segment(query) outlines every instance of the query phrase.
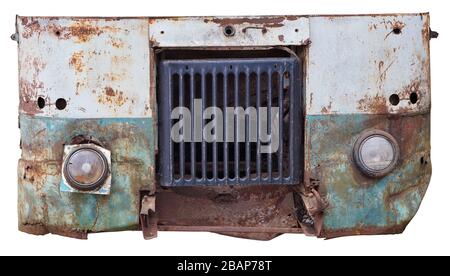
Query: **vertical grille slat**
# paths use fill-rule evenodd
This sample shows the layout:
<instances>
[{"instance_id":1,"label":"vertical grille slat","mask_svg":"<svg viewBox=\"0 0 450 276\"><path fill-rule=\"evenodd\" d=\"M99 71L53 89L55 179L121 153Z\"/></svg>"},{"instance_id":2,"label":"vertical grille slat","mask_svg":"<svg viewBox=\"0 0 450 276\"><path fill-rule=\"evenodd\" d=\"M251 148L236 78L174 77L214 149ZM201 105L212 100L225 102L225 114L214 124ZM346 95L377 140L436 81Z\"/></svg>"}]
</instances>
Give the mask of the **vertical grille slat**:
<instances>
[{"instance_id":1,"label":"vertical grille slat","mask_svg":"<svg viewBox=\"0 0 450 276\"><path fill-rule=\"evenodd\" d=\"M218 177L218 171L217 144L217 117L217 113L215 109L214 111L214 137L216 138L213 142L213 182L216 182ZM213 107L217 107L217 98L216 100L217 94L217 81L216 68L213 68L212 75L212 105Z\"/></svg>"},{"instance_id":2,"label":"vertical grille slat","mask_svg":"<svg viewBox=\"0 0 450 276\"><path fill-rule=\"evenodd\" d=\"M202 156L201 163L201 171L202 171L201 175L203 176L201 178L204 182L207 178L207 166L206 168L207 162L206 163L207 157L207 151L206 144L205 140L203 136L203 131L202 131L201 136L201 152ZM201 101L202 101L201 105L201 109L204 110L206 105L206 79L205 70L201 68ZM202 117L201 124L201 130L202 130L204 129L205 123L203 118Z\"/></svg>"},{"instance_id":3,"label":"vertical grille slat","mask_svg":"<svg viewBox=\"0 0 450 276\"><path fill-rule=\"evenodd\" d=\"M267 74L267 80L268 78L267 85L267 115L268 113L267 120L267 132L270 138L272 136L272 132L271 130L272 124L271 120L272 116L272 109L271 111L272 105L272 72L271 68L269 68ZM272 155L270 154L266 154L267 158L267 176L265 180L270 181L272 177Z\"/></svg>"},{"instance_id":4,"label":"vertical grille slat","mask_svg":"<svg viewBox=\"0 0 450 276\"><path fill-rule=\"evenodd\" d=\"M180 154L179 163L179 176L180 180L185 178L184 177L184 165L185 161L184 148L184 138L186 130L184 128L181 137L183 138L182 139L180 143L179 150L179 156ZM182 69L179 69L178 74L179 85L178 83L179 90L179 106L184 106L184 82L183 73Z\"/></svg>"},{"instance_id":5,"label":"vertical grille slat","mask_svg":"<svg viewBox=\"0 0 450 276\"><path fill-rule=\"evenodd\" d=\"M251 168L250 159L250 136L249 138L250 132L250 120L247 115L245 118L245 171L245 175L244 179L246 180L250 179ZM245 108L247 109L250 105L250 79L249 68L246 68L245 73Z\"/></svg>"},{"instance_id":6,"label":"vertical grille slat","mask_svg":"<svg viewBox=\"0 0 450 276\"><path fill-rule=\"evenodd\" d=\"M258 129L257 132L257 157L256 155L257 160L256 164L257 172L257 176L256 180L262 179L261 178L261 173L262 175L261 168L261 151L260 132L259 130L261 122L259 114L260 113L261 101L261 72L260 68L257 68L257 76L256 87L257 85L256 91L257 113L258 111L257 122Z\"/></svg>"},{"instance_id":7,"label":"vertical grille slat","mask_svg":"<svg viewBox=\"0 0 450 276\"><path fill-rule=\"evenodd\" d=\"M283 100L283 92L284 94L283 85L283 80L284 72L280 71L278 75L278 105L280 109L279 112L279 130L280 128L279 135L280 149L278 152L278 176L281 182L282 184L283 182L283 130L283 116L284 112L283 105L284 107Z\"/></svg>"},{"instance_id":8,"label":"vertical grille slat","mask_svg":"<svg viewBox=\"0 0 450 276\"><path fill-rule=\"evenodd\" d=\"M301 66L296 58L258 58L254 59L167 60L161 61L159 68L158 91L159 125L159 166L160 182L162 186L229 185L248 185L271 184L289 185L298 184L302 173L301 160L301 139L302 135L301 106ZM172 129L176 124L179 129L179 140L175 140L171 137ZM176 119L171 119L171 111L177 107L184 107L175 115ZM270 143L278 142L272 152L262 152L262 149L270 150ZM266 118L262 119L262 108L266 108ZM276 111L271 108L278 108L278 116L271 120ZM185 124L181 123L180 118L187 120ZM251 114L256 114L256 118L250 119ZM190 115L180 113L190 111ZM276 123L278 128L271 129Z\"/></svg>"},{"instance_id":9,"label":"vertical grille slat","mask_svg":"<svg viewBox=\"0 0 450 276\"><path fill-rule=\"evenodd\" d=\"M224 87L223 90L223 107L227 106L228 86L228 75L227 66L225 66L225 68L223 72L224 81L223 82ZM224 181L227 181L228 177L228 143L224 142L224 149L223 153L224 159L223 157L224 171ZM227 112L226 108L224 108L224 119L225 123L224 126L228 124L228 119ZM224 132L224 141L225 141L228 134L228 130L225 126L223 130Z\"/></svg>"},{"instance_id":10,"label":"vertical grille slat","mask_svg":"<svg viewBox=\"0 0 450 276\"><path fill-rule=\"evenodd\" d=\"M238 182L239 174L239 167L240 163L239 156L239 131L238 133L240 123L237 117L235 117L235 123L234 128L235 126L234 138L235 142L234 143L234 182L236 183ZM234 69L234 107L237 108L239 107L239 72L237 66L235 66Z\"/></svg>"},{"instance_id":11,"label":"vertical grille slat","mask_svg":"<svg viewBox=\"0 0 450 276\"><path fill-rule=\"evenodd\" d=\"M190 183L194 183L195 181L196 169L196 157L195 144L194 139L191 139L190 146L191 153L190 160L191 174ZM190 72L190 84L189 82L190 88L190 106L191 110L194 105L195 93L194 89L195 87L195 78L194 71L191 67ZM191 117L191 136L195 136L194 129L195 123L194 118Z\"/></svg>"}]
</instances>

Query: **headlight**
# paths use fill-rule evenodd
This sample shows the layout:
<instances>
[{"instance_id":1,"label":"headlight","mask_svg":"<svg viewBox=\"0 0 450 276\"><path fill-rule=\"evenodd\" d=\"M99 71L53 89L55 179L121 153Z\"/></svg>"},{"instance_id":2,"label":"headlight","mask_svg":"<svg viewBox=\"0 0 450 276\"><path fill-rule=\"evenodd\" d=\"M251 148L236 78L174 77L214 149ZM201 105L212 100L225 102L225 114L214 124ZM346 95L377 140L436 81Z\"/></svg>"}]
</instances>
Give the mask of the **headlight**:
<instances>
[{"instance_id":1,"label":"headlight","mask_svg":"<svg viewBox=\"0 0 450 276\"><path fill-rule=\"evenodd\" d=\"M392 171L396 165L399 157L399 147L394 137L388 133L380 130L368 130L370 131L363 132L357 140L354 146L353 152L354 160L361 171L365 174L371 177L381 177L386 175Z\"/></svg>"},{"instance_id":2,"label":"headlight","mask_svg":"<svg viewBox=\"0 0 450 276\"><path fill-rule=\"evenodd\" d=\"M95 146L87 145L86 146L80 145L80 147L75 149L69 153L65 159L63 166L63 170L64 176L68 184L77 190L86 191L94 190L103 185L109 173L109 169L107 157L99 150Z\"/></svg>"}]
</instances>

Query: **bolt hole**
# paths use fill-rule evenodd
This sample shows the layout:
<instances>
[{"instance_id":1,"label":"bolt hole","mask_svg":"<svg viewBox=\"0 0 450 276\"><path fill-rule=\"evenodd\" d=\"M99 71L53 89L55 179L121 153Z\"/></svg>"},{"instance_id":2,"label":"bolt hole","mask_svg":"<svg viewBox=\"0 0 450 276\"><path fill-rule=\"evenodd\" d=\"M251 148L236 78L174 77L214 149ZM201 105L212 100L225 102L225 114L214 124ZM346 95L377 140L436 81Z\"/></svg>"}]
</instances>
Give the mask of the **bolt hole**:
<instances>
[{"instance_id":1,"label":"bolt hole","mask_svg":"<svg viewBox=\"0 0 450 276\"><path fill-rule=\"evenodd\" d=\"M162 34L166 33L164 31L160 31L161 35Z\"/></svg>"},{"instance_id":2,"label":"bolt hole","mask_svg":"<svg viewBox=\"0 0 450 276\"><path fill-rule=\"evenodd\" d=\"M426 161L425 157L422 156L420 159L420 163L423 165L424 165L428 164L427 159Z\"/></svg>"},{"instance_id":3,"label":"bolt hole","mask_svg":"<svg viewBox=\"0 0 450 276\"><path fill-rule=\"evenodd\" d=\"M61 110L65 109L67 105L67 101L63 98L58 98L60 99L57 99L55 104L57 109L60 110Z\"/></svg>"},{"instance_id":4,"label":"bolt hole","mask_svg":"<svg viewBox=\"0 0 450 276\"><path fill-rule=\"evenodd\" d=\"M235 28L233 26L229 25L227 26L225 26L223 31L225 36L228 36L229 37L234 35L235 33Z\"/></svg>"},{"instance_id":5,"label":"bolt hole","mask_svg":"<svg viewBox=\"0 0 450 276\"><path fill-rule=\"evenodd\" d=\"M401 29L397 27L396 26L393 30L393 33L397 35L401 33Z\"/></svg>"},{"instance_id":6,"label":"bolt hole","mask_svg":"<svg viewBox=\"0 0 450 276\"><path fill-rule=\"evenodd\" d=\"M398 105L400 100L398 95L396 94L392 94L389 98L389 102L393 105L395 106Z\"/></svg>"},{"instance_id":7,"label":"bolt hole","mask_svg":"<svg viewBox=\"0 0 450 276\"><path fill-rule=\"evenodd\" d=\"M55 32L55 35L59 37L61 34L61 32L59 30Z\"/></svg>"},{"instance_id":8,"label":"bolt hole","mask_svg":"<svg viewBox=\"0 0 450 276\"><path fill-rule=\"evenodd\" d=\"M233 68L232 64L231 66L230 64L229 69L232 70Z\"/></svg>"},{"instance_id":9,"label":"bolt hole","mask_svg":"<svg viewBox=\"0 0 450 276\"><path fill-rule=\"evenodd\" d=\"M45 106L45 99L42 97L38 97L37 102L37 106L38 104L39 109L43 109Z\"/></svg>"},{"instance_id":10,"label":"bolt hole","mask_svg":"<svg viewBox=\"0 0 450 276\"><path fill-rule=\"evenodd\" d=\"M184 69L189 70L189 67L187 66L184 67L186 68Z\"/></svg>"},{"instance_id":11,"label":"bolt hole","mask_svg":"<svg viewBox=\"0 0 450 276\"><path fill-rule=\"evenodd\" d=\"M416 92L412 92L410 95L410 102L413 104L417 103L418 99L418 96Z\"/></svg>"},{"instance_id":12,"label":"bolt hole","mask_svg":"<svg viewBox=\"0 0 450 276\"><path fill-rule=\"evenodd\" d=\"M300 30L296 29L295 28L295 32L298 32Z\"/></svg>"}]
</instances>

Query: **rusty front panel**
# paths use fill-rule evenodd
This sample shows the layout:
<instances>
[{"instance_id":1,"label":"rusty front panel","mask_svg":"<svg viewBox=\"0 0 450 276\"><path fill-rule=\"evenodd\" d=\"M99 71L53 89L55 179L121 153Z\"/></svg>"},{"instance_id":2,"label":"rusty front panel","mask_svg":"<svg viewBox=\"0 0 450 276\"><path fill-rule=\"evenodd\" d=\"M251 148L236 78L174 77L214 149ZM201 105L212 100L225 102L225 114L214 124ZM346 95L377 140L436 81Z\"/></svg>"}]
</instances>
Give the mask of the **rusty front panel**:
<instances>
[{"instance_id":1,"label":"rusty front panel","mask_svg":"<svg viewBox=\"0 0 450 276\"><path fill-rule=\"evenodd\" d=\"M316 225L317 234L326 237L363 234L401 233L417 211L427 188L431 174L430 151L430 119L429 115L431 102L429 64L429 14L413 15L359 16L319 16L310 18L311 44L308 49L306 82L305 153L305 170L304 187L307 193L315 187L328 204L324 212L313 217L324 225ZM367 129L377 129L386 131L394 136L400 146L400 161L394 171L382 178L370 178L363 175L352 160L353 146L359 134ZM395 93L400 100L397 105L391 103L389 99ZM419 100L415 103L410 98L414 92Z\"/></svg>"},{"instance_id":2,"label":"rusty front panel","mask_svg":"<svg viewBox=\"0 0 450 276\"><path fill-rule=\"evenodd\" d=\"M231 233L227 230L225 234L258 239L270 239L287 230L280 230L281 228L296 229L300 233L295 215L293 199L293 188L285 186L264 186L242 187L237 186L229 187L182 187L158 190L156 205L160 225L166 230L178 230L177 226L198 226L192 229L222 232L218 229L222 227L225 231L229 227L251 228L255 233ZM269 229L278 228L279 233L275 230L271 233L264 233L264 229Z\"/></svg>"},{"instance_id":3,"label":"rusty front panel","mask_svg":"<svg viewBox=\"0 0 450 276\"><path fill-rule=\"evenodd\" d=\"M18 167L19 191L19 228L23 231L37 234L54 233L81 238L85 238L88 232L110 231L139 228L140 191L155 191L154 172L154 129L151 106L155 104L150 99L150 53L148 37L148 19L17 17L19 59L20 119L22 155ZM64 145L70 145L79 134L101 142L112 154L112 179L110 195L96 195L60 192L61 170ZM58 98L64 98L68 105L60 111L55 103ZM44 99L44 107L38 104L39 97Z\"/></svg>"},{"instance_id":4,"label":"rusty front panel","mask_svg":"<svg viewBox=\"0 0 450 276\"><path fill-rule=\"evenodd\" d=\"M19 181L19 226L23 231L32 232L39 228L44 232L73 234L78 232L82 233L131 229L138 229L139 225L140 190L150 190L153 183L154 172L152 123L151 119L140 119L122 118L112 119L73 119L39 118L21 114L20 120L22 144L22 157L19 163L18 177ZM112 182L110 195L95 195L60 192L61 170L63 145L71 143L72 138L80 134L91 135L99 140L104 146L112 150Z\"/></svg>"},{"instance_id":5,"label":"rusty front panel","mask_svg":"<svg viewBox=\"0 0 450 276\"><path fill-rule=\"evenodd\" d=\"M429 114L405 115L331 115L311 116L307 118L306 130L310 134L306 145L308 149L307 162L310 168L309 179L305 179L305 183L319 182L320 191L326 198L329 204L325 212L322 236L327 237L362 234L395 233L401 232L417 211L428 186L431 174L429 134L430 133ZM352 161L353 146L359 134L366 129L380 129L392 134L400 145L400 159L396 169L388 175L380 179L365 177Z\"/></svg>"}]
</instances>

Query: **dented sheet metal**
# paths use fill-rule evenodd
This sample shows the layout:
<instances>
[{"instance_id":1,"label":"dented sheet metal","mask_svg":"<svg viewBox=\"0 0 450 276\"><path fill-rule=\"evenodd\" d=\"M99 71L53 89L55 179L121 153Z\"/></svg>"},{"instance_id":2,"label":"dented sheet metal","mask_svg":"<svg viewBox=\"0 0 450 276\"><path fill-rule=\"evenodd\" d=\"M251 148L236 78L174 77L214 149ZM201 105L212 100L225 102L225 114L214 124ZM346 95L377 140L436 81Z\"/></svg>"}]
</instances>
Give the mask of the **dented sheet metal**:
<instances>
[{"instance_id":1,"label":"dented sheet metal","mask_svg":"<svg viewBox=\"0 0 450 276\"><path fill-rule=\"evenodd\" d=\"M22 113L38 116L47 116L67 118L151 117L149 94L150 89L149 68L148 21L143 19L49 18L19 17L17 23L19 46L19 71L20 109ZM67 107L63 110L58 110L54 102L61 97L67 101ZM45 105L41 108L36 104L39 96L45 101Z\"/></svg>"},{"instance_id":2,"label":"dented sheet metal","mask_svg":"<svg viewBox=\"0 0 450 276\"><path fill-rule=\"evenodd\" d=\"M309 19L306 17L294 16L275 16L271 17L195 17L173 18L160 18L150 19L149 23L150 41L152 46L163 47L211 47L262 46L293 45L303 45L308 43L309 39ZM229 34L227 34L227 28L232 28Z\"/></svg>"},{"instance_id":3,"label":"dented sheet metal","mask_svg":"<svg viewBox=\"0 0 450 276\"><path fill-rule=\"evenodd\" d=\"M117 118L95 119L44 118L26 115L20 115L22 156L18 165L19 193L19 228L27 232L55 233L74 236L80 233L125 230L137 230L139 225L140 190L152 190L154 174L154 147L151 118ZM72 139L81 133L85 133L99 139L106 148L112 149L112 179L110 195L100 195L60 192L61 168L64 144L70 144Z\"/></svg>"},{"instance_id":4,"label":"dented sheet metal","mask_svg":"<svg viewBox=\"0 0 450 276\"><path fill-rule=\"evenodd\" d=\"M428 186L431 174L430 148L429 139L430 132L429 125L429 114L423 115L398 116L372 115L330 115L308 116L306 122L307 139L305 143L305 184L309 185L313 181L319 182L320 192L327 200L329 205L324 214L323 230L320 236L329 237L348 235L394 233L401 233L417 211ZM358 135L365 129L379 129L391 133L400 143L401 158L395 170L384 178L379 179L365 177L357 168L352 161L352 147Z\"/></svg>"}]
</instances>

